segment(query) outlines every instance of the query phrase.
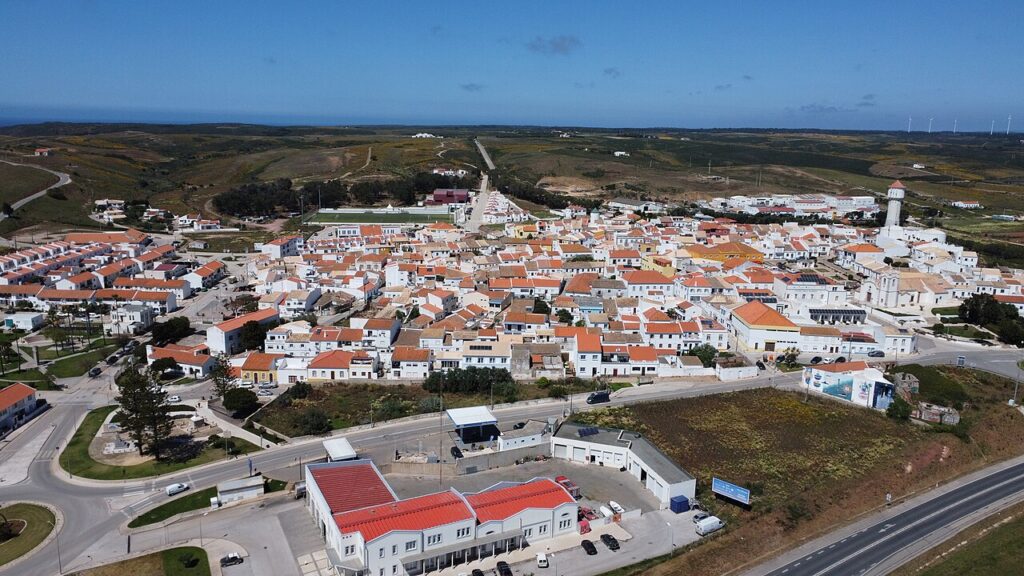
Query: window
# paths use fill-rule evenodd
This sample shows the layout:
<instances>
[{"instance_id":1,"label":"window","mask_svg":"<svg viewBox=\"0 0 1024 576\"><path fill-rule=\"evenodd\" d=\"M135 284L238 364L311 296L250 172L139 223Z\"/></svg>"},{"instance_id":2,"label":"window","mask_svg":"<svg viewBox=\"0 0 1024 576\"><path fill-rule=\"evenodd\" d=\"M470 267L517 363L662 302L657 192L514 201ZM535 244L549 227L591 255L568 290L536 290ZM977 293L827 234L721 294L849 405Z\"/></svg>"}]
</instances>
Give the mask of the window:
<instances>
[{"instance_id":1,"label":"window","mask_svg":"<svg viewBox=\"0 0 1024 576\"><path fill-rule=\"evenodd\" d=\"M468 528L461 528L457 530L457 538L464 538L470 535L470 528L466 527Z\"/></svg>"},{"instance_id":2,"label":"window","mask_svg":"<svg viewBox=\"0 0 1024 576\"><path fill-rule=\"evenodd\" d=\"M393 555L397 554L397 545L393 545L392 548L391 554Z\"/></svg>"},{"instance_id":3,"label":"window","mask_svg":"<svg viewBox=\"0 0 1024 576\"><path fill-rule=\"evenodd\" d=\"M379 558L384 558L385 552L385 550L382 546L379 550Z\"/></svg>"},{"instance_id":4,"label":"window","mask_svg":"<svg viewBox=\"0 0 1024 576\"><path fill-rule=\"evenodd\" d=\"M355 547L353 545L349 545L344 548L344 554L345 556L349 556L353 555L355 551Z\"/></svg>"},{"instance_id":5,"label":"window","mask_svg":"<svg viewBox=\"0 0 1024 576\"><path fill-rule=\"evenodd\" d=\"M442 534L434 534L436 535L431 535L427 537L427 545L433 545L440 544L442 540Z\"/></svg>"},{"instance_id":6,"label":"window","mask_svg":"<svg viewBox=\"0 0 1024 576\"><path fill-rule=\"evenodd\" d=\"M559 522L559 529L562 530L567 529L571 524L571 520L566 519L568 520L563 520Z\"/></svg>"},{"instance_id":7,"label":"window","mask_svg":"<svg viewBox=\"0 0 1024 576\"><path fill-rule=\"evenodd\" d=\"M406 551L410 551L415 549L417 545L416 541L408 541L405 545L405 549Z\"/></svg>"},{"instance_id":8,"label":"window","mask_svg":"<svg viewBox=\"0 0 1024 576\"><path fill-rule=\"evenodd\" d=\"M546 534L548 530L547 531L548 525L544 524L538 527L538 533L541 534Z\"/></svg>"}]
</instances>

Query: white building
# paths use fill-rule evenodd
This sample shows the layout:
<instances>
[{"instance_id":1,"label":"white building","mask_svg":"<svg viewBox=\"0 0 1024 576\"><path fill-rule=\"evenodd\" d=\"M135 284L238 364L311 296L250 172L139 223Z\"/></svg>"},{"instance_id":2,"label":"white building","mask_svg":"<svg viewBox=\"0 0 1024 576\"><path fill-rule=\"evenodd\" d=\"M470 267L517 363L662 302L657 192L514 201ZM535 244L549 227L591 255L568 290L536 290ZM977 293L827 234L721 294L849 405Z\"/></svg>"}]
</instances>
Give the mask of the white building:
<instances>
[{"instance_id":1,"label":"white building","mask_svg":"<svg viewBox=\"0 0 1024 576\"><path fill-rule=\"evenodd\" d=\"M696 484L694 477L680 468L652 444L635 432L580 425L566 422L562 424L551 439L553 457L579 463L601 465L609 469L609 473L615 473L622 468L656 496L662 508L667 508L672 497L683 495L690 499L694 499Z\"/></svg>"}]
</instances>

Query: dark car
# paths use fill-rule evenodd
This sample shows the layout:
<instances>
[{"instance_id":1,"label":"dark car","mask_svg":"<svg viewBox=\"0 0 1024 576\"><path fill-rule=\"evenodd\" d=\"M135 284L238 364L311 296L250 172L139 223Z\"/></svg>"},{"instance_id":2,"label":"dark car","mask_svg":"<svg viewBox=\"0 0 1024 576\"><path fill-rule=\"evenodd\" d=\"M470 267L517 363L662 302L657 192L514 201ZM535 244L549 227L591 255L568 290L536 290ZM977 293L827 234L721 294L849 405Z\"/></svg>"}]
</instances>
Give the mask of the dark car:
<instances>
[{"instance_id":1,"label":"dark car","mask_svg":"<svg viewBox=\"0 0 1024 576\"><path fill-rule=\"evenodd\" d=\"M594 544L588 539L584 539L581 543L582 548L584 549L587 555L597 555L597 550Z\"/></svg>"},{"instance_id":2,"label":"dark car","mask_svg":"<svg viewBox=\"0 0 1024 576\"><path fill-rule=\"evenodd\" d=\"M868 357L877 358L884 358L885 356L885 352L881 350L871 350L867 355Z\"/></svg>"},{"instance_id":3,"label":"dark car","mask_svg":"<svg viewBox=\"0 0 1024 576\"><path fill-rule=\"evenodd\" d=\"M756 364L758 370L766 370L766 368L765 364L761 361L757 361Z\"/></svg>"},{"instance_id":4,"label":"dark car","mask_svg":"<svg viewBox=\"0 0 1024 576\"><path fill-rule=\"evenodd\" d=\"M99 367L95 367L91 369L90 369L88 373L89 377L93 377L94 378L100 375L102 371L103 370Z\"/></svg>"},{"instance_id":5,"label":"dark car","mask_svg":"<svg viewBox=\"0 0 1024 576\"><path fill-rule=\"evenodd\" d=\"M513 573L508 563L503 561L499 561L496 566L497 571L500 576L513 576Z\"/></svg>"},{"instance_id":6,"label":"dark car","mask_svg":"<svg viewBox=\"0 0 1024 576\"><path fill-rule=\"evenodd\" d=\"M111 356L106 359L106 363L109 365L112 365L117 363L119 359L117 356Z\"/></svg>"},{"instance_id":7,"label":"dark car","mask_svg":"<svg viewBox=\"0 0 1024 576\"><path fill-rule=\"evenodd\" d=\"M471 576L484 576L484 572L482 570L478 569L473 569L471 573Z\"/></svg>"},{"instance_id":8,"label":"dark car","mask_svg":"<svg viewBox=\"0 0 1024 576\"><path fill-rule=\"evenodd\" d=\"M810 365L814 365L818 364L822 362L822 357L818 356L814 356L810 361Z\"/></svg>"},{"instance_id":9,"label":"dark car","mask_svg":"<svg viewBox=\"0 0 1024 576\"><path fill-rule=\"evenodd\" d=\"M526 422L518 422L513 426L513 430L519 430L525 427L526 426Z\"/></svg>"},{"instance_id":10,"label":"dark car","mask_svg":"<svg viewBox=\"0 0 1024 576\"><path fill-rule=\"evenodd\" d=\"M451 449L451 454L454 458L458 459L463 458L463 454L460 448L456 446L452 446Z\"/></svg>"},{"instance_id":11,"label":"dark car","mask_svg":"<svg viewBox=\"0 0 1024 576\"><path fill-rule=\"evenodd\" d=\"M243 563L243 558L236 553L230 553L220 559L220 567L226 567L241 564Z\"/></svg>"},{"instance_id":12,"label":"dark car","mask_svg":"<svg viewBox=\"0 0 1024 576\"><path fill-rule=\"evenodd\" d=\"M600 537L601 541L612 551L617 551L620 547L620 546L617 540L613 535L609 534L602 534Z\"/></svg>"},{"instance_id":13,"label":"dark car","mask_svg":"<svg viewBox=\"0 0 1024 576\"><path fill-rule=\"evenodd\" d=\"M984 346L994 346L994 344L990 341L978 338L972 339L973 342L980 344Z\"/></svg>"},{"instance_id":14,"label":"dark car","mask_svg":"<svg viewBox=\"0 0 1024 576\"><path fill-rule=\"evenodd\" d=\"M588 404L595 404L609 402L610 400L610 393L607 391L598 391L592 393L587 397L586 402Z\"/></svg>"},{"instance_id":15,"label":"dark car","mask_svg":"<svg viewBox=\"0 0 1024 576\"><path fill-rule=\"evenodd\" d=\"M847 362L847 360L844 356L840 356L835 359L834 363L843 363Z\"/></svg>"}]
</instances>

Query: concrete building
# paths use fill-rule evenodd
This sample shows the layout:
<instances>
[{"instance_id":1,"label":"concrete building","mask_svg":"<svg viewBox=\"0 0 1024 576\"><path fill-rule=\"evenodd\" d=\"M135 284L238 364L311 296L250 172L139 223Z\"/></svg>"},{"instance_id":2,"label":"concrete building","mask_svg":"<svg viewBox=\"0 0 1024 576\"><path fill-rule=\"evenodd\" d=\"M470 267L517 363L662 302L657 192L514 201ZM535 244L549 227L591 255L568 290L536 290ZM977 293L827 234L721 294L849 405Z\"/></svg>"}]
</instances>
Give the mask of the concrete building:
<instances>
[{"instance_id":1,"label":"concrete building","mask_svg":"<svg viewBox=\"0 0 1024 576\"><path fill-rule=\"evenodd\" d=\"M674 463L657 448L639 434L629 431L579 425L567 422L562 424L551 439L552 457L583 464L601 465L610 468L609 474L622 468L656 496L662 508L667 508L672 497L681 495L694 499L696 484L695 478Z\"/></svg>"},{"instance_id":2,"label":"concrete building","mask_svg":"<svg viewBox=\"0 0 1024 576\"><path fill-rule=\"evenodd\" d=\"M238 352L241 348L240 335L242 327L248 322L253 321L263 324L268 324L279 321L278 313L272 309L267 309L245 314L218 324L207 329L207 345L213 354L232 354Z\"/></svg>"},{"instance_id":3,"label":"concrete building","mask_svg":"<svg viewBox=\"0 0 1024 576\"><path fill-rule=\"evenodd\" d=\"M885 225L886 230L900 225L900 217L902 202L905 196L905 187L898 179L889 186L887 196L889 201L888 206Z\"/></svg>"}]
</instances>

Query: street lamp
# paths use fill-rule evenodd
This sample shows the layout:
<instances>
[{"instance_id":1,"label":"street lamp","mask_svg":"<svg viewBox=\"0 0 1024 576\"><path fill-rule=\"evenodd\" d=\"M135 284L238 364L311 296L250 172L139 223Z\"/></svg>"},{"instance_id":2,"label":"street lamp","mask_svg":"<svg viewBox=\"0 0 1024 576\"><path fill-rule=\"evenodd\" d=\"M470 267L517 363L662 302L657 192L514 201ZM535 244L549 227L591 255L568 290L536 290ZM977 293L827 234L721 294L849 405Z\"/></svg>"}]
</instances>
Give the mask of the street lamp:
<instances>
[{"instance_id":1,"label":"street lamp","mask_svg":"<svg viewBox=\"0 0 1024 576\"><path fill-rule=\"evenodd\" d=\"M59 532L54 524L48 520L44 520L55 532L55 539L57 551L59 572L57 574L63 574L61 555L59 541Z\"/></svg>"},{"instance_id":2,"label":"street lamp","mask_svg":"<svg viewBox=\"0 0 1024 576\"><path fill-rule=\"evenodd\" d=\"M671 523L666 521L666 525L667 525L669 530L671 547L670 551L670 555L674 555L675 546L674 539L674 532Z\"/></svg>"},{"instance_id":3,"label":"street lamp","mask_svg":"<svg viewBox=\"0 0 1024 576\"><path fill-rule=\"evenodd\" d=\"M208 512L204 512L199 518L199 524L200 544L200 548L204 547L203 546L203 537L202 522L204 517L207 516Z\"/></svg>"}]
</instances>

